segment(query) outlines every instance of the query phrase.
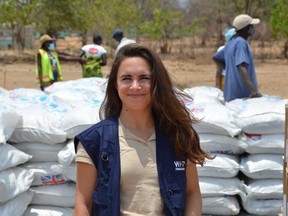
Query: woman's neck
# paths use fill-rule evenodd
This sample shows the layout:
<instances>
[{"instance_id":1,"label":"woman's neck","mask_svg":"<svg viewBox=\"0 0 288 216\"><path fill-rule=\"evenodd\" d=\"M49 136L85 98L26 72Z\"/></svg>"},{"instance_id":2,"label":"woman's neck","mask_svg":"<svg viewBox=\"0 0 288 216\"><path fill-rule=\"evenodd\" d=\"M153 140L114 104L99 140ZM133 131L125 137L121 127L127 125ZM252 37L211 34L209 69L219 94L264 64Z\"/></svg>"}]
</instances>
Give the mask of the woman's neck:
<instances>
[{"instance_id":1,"label":"woman's neck","mask_svg":"<svg viewBox=\"0 0 288 216\"><path fill-rule=\"evenodd\" d=\"M129 111L124 108L123 108L120 113L120 119L122 123L126 126L126 124L129 128L138 129L143 129L153 127L154 129L154 121L153 116L151 111L143 112L134 112L130 110Z\"/></svg>"}]
</instances>

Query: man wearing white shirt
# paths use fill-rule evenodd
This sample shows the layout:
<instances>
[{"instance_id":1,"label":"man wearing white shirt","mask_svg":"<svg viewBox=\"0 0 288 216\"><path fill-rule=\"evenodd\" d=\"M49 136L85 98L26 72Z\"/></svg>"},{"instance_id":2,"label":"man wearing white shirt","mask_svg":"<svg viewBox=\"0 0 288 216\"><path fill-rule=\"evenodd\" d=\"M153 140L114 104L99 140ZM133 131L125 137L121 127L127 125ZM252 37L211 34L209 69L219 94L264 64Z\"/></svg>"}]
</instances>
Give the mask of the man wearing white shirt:
<instances>
[{"instance_id":1,"label":"man wearing white shirt","mask_svg":"<svg viewBox=\"0 0 288 216\"><path fill-rule=\"evenodd\" d=\"M107 63L107 52L104 47L101 46L102 42L102 38L100 34L95 34L93 37L93 44L84 45L81 50L80 56L82 59L83 55L87 61L85 64L82 64L82 68L83 72L82 73L82 77L88 78L89 77L103 77L102 70L101 72L101 67L106 65Z\"/></svg>"},{"instance_id":2,"label":"man wearing white shirt","mask_svg":"<svg viewBox=\"0 0 288 216\"><path fill-rule=\"evenodd\" d=\"M120 29L115 29L115 30L112 35L112 38L116 41L117 45L117 47L115 53L115 57L120 48L128 44L135 43L136 43L136 41L132 39L127 39L129 38L124 37L123 31Z\"/></svg>"}]
</instances>

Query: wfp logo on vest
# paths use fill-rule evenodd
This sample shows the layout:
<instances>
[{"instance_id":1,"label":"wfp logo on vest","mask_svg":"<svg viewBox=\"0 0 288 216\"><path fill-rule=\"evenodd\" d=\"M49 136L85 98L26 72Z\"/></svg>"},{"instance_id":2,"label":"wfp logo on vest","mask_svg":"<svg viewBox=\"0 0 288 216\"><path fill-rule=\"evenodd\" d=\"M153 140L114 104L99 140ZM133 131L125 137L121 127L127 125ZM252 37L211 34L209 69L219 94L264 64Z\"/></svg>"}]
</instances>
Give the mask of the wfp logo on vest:
<instances>
[{"instance_id":1,"label":"wfp logo on vest","mask_svg":"<svg viewBox=\"0 0 288 216\"><path fill-rule=\"evenodd\" d=\"M174 161L175 169L175 171L185 171L185 161Z\"/></svg>"}]
</instances>

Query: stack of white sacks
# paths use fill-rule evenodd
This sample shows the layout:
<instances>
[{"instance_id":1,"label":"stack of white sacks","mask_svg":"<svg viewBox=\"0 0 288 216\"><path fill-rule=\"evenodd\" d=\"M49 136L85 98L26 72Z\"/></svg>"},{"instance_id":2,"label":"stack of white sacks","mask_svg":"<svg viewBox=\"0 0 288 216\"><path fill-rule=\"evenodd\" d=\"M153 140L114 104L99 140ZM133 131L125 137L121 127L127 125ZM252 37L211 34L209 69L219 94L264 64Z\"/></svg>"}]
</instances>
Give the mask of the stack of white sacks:
<instances>
[{"instance_id":1,"label":"stack of white sacks","mask_svg":"<svg viewBox=\"0 0 288 216\"><path fill-rule=\"evenodd\" d=\"M203 214L232 215L236 215L240 213L241 207L239 203L239 197L245 198L244 182L237 177L240 169L240 156L244 151L246 144L238 140L236 136L240 134L241 130L235 123L234 118L229 109L224 104L223 94L221 90L211 87L201 86L203 87L196 87L184 90L194 99L191 101L186 101L186 106L200 122L194 126L200 137L200 144L202 149L217 157L213 160L208 160L203 167L197 166L200 183L200 187L202 195L203 209Z\"/></svg>"},{"instance_id":2,"label":"stack of white sacks","mask_svg":"<svg viewBox=\"0 0 288 216\"><path fill-rule=\"evenodd\" d=\"M99 121L99 108L104 97L106 79L94 78L57 83L47 89L46 93L33 89L17 89L9 91L1 88L0 95L1 104L0 109L0 173L0 216L15 215L27 215L56 216L60 215L69 216L73 215L73 209L75 202L75 192L76 170L74 147L73 138L77 134Z\"/></svg>"},{"instance_id":3,"label":"stack of white sacks","mask_svg":"<svg viewBox=\"0 0 288 216\"><path fill-rule=\"evenodd\" d=\"M282 100L278 97L265 96L265 97L246 100L241 99L235 100L229 103L224 103L222 91L215 88L202 86L184 90L193 97L193 101L186 102L186 107L193 112L194 116L202 121L194 127L199 133L201 147L212 154L217 155L215 159L206 163L203 167L198 166L198 171L200 178L200 185L203 198L203 214L224 215L238 215L241 209L243 209L250 214L257 215L279 215L283 201L283 163L284 141L285 105L288 100Z\"/></svg>"},{"instance_id":4,"label":"stack of white sacks","mask_svg":"<svg viewBox=\"0 0 288 216\"><path fill-rule=\"evenodd\" d=\"M244 209L250 214L261 215L278 215L283 204L283 166L285 119L285 104L287 104L287 100L282 100L277 97L263 97L250 100L235 100L226 105L233 111L235 117L235 121L238 126L242 128L243 132L238 138L247 144L245 150L246 154L241 157L240 171L244 174L242 179L245 179L245 186L247 197L243 202Z\"/></svg>"},{"instance_id":5,"label":"stack of white sacks","mask_svg":"<svg viewBox=\"0 0 288 216\"><path fill-rule=\"evenodd\" d=\"M104 97L107 79L103 78L90 78L56 83L43 92L33 89L17 89L9 91L0 88L0 216L13 215L38 215L45 216L72 215L75 197L76 166L73 140L74 136L99 121L99 109ZM237 215L244 209L251 214L262 215L275 215L279 212L282 205L282 166L283 162L285 105L287 101L271 97L247 100L238 100L225 104L222 91L212 87L203 86L184 90L194 98L184 101L187 108L192 111L195 117L200 120L198 124L194 126L199 134L201 147L206 151L216 156L214 160L208 161L202 167L198 166L198 170L203 203L203 214L224 215Z\"/></svg>"}]
</instances>

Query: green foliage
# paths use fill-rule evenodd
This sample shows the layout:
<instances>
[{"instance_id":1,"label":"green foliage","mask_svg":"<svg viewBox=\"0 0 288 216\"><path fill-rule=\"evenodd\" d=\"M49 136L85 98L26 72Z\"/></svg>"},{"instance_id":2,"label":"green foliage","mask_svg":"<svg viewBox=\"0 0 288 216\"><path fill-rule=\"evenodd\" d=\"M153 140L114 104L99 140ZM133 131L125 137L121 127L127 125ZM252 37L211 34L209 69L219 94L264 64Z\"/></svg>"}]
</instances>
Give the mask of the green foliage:
<instances>
[{"instance_id":1,"label":"green foliage","mask_svg":"<svg viewBox=\"0 0 288 216\"><path fill-rule=\"evenodd\" d=\"M152 15L151 19L148 20L143 23L140 29L141 34L147 37L151 38L160 42L160 49L162 53L166 53L169 52L169 39L179 37L184 30L187 30L181 25L183 22L183 15L181 12L175 11L168 11L170 10L164 11L159 8L154 8L152 11Z\"/></svg>"},{"instance_id":2,"label":"green foliage","mask_svg":"<svg viewBox=\"0 0 288 216\"><path fill-rule=\"evenodd\" d=\"M115 0L95 0L94 3L95 7L93 26L94 31L98 31L107 38L111 38L112 33L115 28L121 28L124 32L125 36L129 36L133 33L134 36L137 35L137 25L138 27L142 18L142 14L139 8L134 2L134 0L121 0L123 1Z\"/></svg>"},{"instance_id":3,"label":"green foliage","mask_svg":"<svg viewBox=\"0 0 288 216\"><path fill-rule=\"evenodd\" d=\"M0 23L3 24L10 25L15 24L22 25L20 26L31 24L33 21L33 14L35 7L39 4L39 0L32 0L28 3L24 1L14 0L4 0L0 1Z\"/></svg>"},{"instance_id":4,"label":"green foliage","mask_svg":"<svg viewBox=\"0 0 288 216\"><path fill-rule=\"evenodd\" d=\"M279 36L288 40L288 12L288 0L277 0L273 1L267 0L221 0L181 1L186 3L180 7L179 1L171 0L59 0L0 0L0 24L4 24L13 31L13 36L16 42L21 44L23 34L25 26L33 24L36 28L37 32L43 33L56 34L60 32L74 32L81 33L83 42L87 41L87 36L92 35L97 31L102 35L104 43L111 47L115 46L114 42L111 35L115 28L121 28L124 32L125 36L139 39L139 36L145 37L159 41L161 51L165 53L170 51L170 47L171 39L188 36L194 38L198 37L204 41L208 38L223 38L223 30L230 26L234 16L241 13L248 13L252 16L259 17L264 22L270 21L271 29L274 37Z\"/></svg>"},{"instance_id":5,"label":"green foliage","mask_svg":"<svg viewBox=\"0 0 288 216\"><path fill-rule=\"evenodd\" d=\"M275 3L274 9L272 9L270 20L270 22L272 33L274 37L278 36L282 36L288 39L288 4L287 0L276 0Z\"/></svg>"},{"instance_id":6,"label":"green foliage","mask_svg":"<svg viewBox=\"0 0 288 216\"><path fill-rule=\"evenodd\" d=\"M87 31L91 25L92 20L93 8L93 4L86 1L80 0L72 0L74 1L66 0L60 0L62 1L54 0L42 0L42 6L37 21L37 27L40 32L44 33L48 33L55 34L60 31L69 30Z\"/></svg>"},{"instance_id":7,"label":"green foliage","mask_svg":"<svg viewBox=\"0 0 288 216\"><path fill-rule=\"evenodd\" d=\"M286 0L276 0L275 3L274 9L272 10L270 19L270 23L273 37L281 37L285 39L284 47L283 50L283 54L285 58L288 58L288 1Z\"/></svg>"},{"instance_id":8,"label":"green foliage","mask_svg":"<svg viewBox=\"0 0 288 216\"><path fill-rule=\"evenodd\" d=\"M25 42L24 29L25 26L29 25L34 23L35 17L34 17L36 10L37 6L40 5L40 0L21 1L17 0L4 0L0 1L0 23L4 26L12 30L12 46L14 47L18 47L22 49L24 49Z\"/></svg>"},{"instance_id":9,"label":"green foliage","mask_svg":"<svg viewBox=\"0 0 288 216\"><path fill-rule=\"evenodd\" d=\"M192 24L191 26L187 26L186 28L186 32L187 32L193 37L197 35L202 36L200 35L204 35L207 31L208 30L204 27L205 25L204 23L208 21L209 21L207 17L197 17L199 18L195 18L192 20Z\"/></svg>"}]
</instances>

